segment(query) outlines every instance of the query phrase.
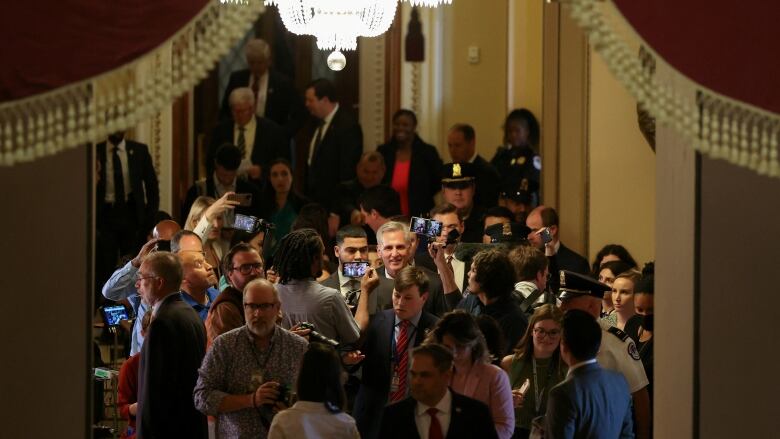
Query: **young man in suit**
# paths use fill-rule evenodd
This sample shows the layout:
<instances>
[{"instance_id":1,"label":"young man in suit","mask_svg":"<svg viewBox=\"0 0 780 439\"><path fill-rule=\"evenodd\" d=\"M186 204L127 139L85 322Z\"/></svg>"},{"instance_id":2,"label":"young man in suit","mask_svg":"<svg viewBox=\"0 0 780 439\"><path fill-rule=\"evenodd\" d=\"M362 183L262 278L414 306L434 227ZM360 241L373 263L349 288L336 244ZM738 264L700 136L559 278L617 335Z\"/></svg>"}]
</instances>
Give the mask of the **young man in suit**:
<instances>
[{"instance_id":1,"label":"young man in suit","mask_svg":"<svg viewBox=\"0 0 780 439\"><path fill-rule=\"evenodd\" d=\"M452 377L453 356L450 350L438 344L427 344L412 350L410 398L387 407L381 420L380 438L418 438L422 439L497 438L497 434L487 406L481 402L453 392L448 387Z\"/></svg>"},{"instance_id":2,"label":"young man in suit","mask_svg":"<svg viewBox=\"0 0 780 439\"><path fill-rule=\"evenodd\" d=\"M230 94L229 102L232 119L222 120L214 129L207 154L205 166L209 176L213 170L213 163L217 149L222 145L226 143L237 146L241 153L241 160L238 172L240 176L247 178L256 184L260 184L269 176L268 164L276 158L283 158L289 161L291 157L291 150L289 136L274 121L254 114L255 98L251 89L246 87L235 88Z\"/></svg>"},{"instance_id":3,"label":"young man in suit","mask_svg":"<svg viewBox=\"0 0 780 439\"><path fill-rule=\"evenodd\" d=\"M308 132L308 143L302 144L298 162L307 165L306 194L312 199L333 211L339 183L355 178L356 166L363 151L363 137L362 130L355 116L346 108L340 107L335 87L328 79L319 78L310 83L305 92L305 105L315 122Z\"/></svg>"},{"instance_id":4,"label":"young man in suit","mask_svg":"<svg viewBox=\"0 0 780 439\"><path fill-rule=\"evenodd\" d=\"M182 298L179 290L183 277L182 266L176 256L167 252L156 252L146 258L137 272L136 286L144 301L149 303L153 318L143 345L139 370L137 421L137 438L185 437L190 438L206 438L208 434L205 416L195 409L192 395L206 348L206 333L201 318Z\"/></svg>"},{"instance_id":5,"label":"young man in suit","mask_svg":"<svg viewBox=\"0 0 780 439\"><path fill-rule=\"evenodd\" d=\"M136 254L146 240L146 235L153 226L155 215L159 208L159 193L157 176L147 145L126 139L123 132L117 132L108 136L108 141L96 145L97 156L100 167L96 192L97 238L96 280L98 285L102 284L110 275L121 255Z\"/></svg>"},{"instance_id":6,"label":"young man in suit","mask_svg":"<svg viewBox=\"0 0 780 439\"><path fill-rule=\"evenodd\" d=\"M530 243L544 252L549 259L549 270L551 277L550 287L553 293L557 293L559 286L559 273L561 269L582 274L587 274L591 271L587 259L562 244L559 235L559 218L557 212L553 208L541 205L532 210L526 220L526 225L531 230L527 237ZM544 243L542 239L542 232L545 228L549 229L552 239L549 243Z\"/></svg>"},{"instance_id":7,"label":"young man in suit","mask_svg":"<svg viewBox=\"0 0 780 439\"><path fill-rule=\"evenodd\" d=\"M271 67L272 56L269 45L263 39L250 39L244 47L248 69L244 69L231 73L222 101L220 112L220 119L224 120L232 118L229 102L229 97L233 90L244 87L248 88L252 91L255 98L254 113L259 117L269 119L284 129L288 137L292 136L299 127L303 116L303 108L302 101L292 82L285 76Z\"/></svg>"},{"instance_id":8,"label":"young man in suit","mask_svg":"<svg viewBox=\"0 0 780 439\"><path fill-rule=\"evenodd\" d=\"M392 309L379 312L373 320L365 334L365 340L361 348L361 353L366 356L362 363L362 379L353 411L362 438L376 438L378 434L379 419L386 404L406 398L409 386L408 374L409 354L412 348L421 344L428 332L436 324L437 317L423 310L425 302L428 298L429 282L427 276L420 270L414 267L406 267L399 272L395 279L392 297ZM359 313L365 313L370 298L362 294L359 306L363 308Z\"/></svg>"},{"instance_id":9,"label":"young man in suit","mask_svg":"<svg viewBox=\"0 0 780 439\"><path fill-rule=\"evenodd\" d=\"M430 212L431 220L442 222L442 230L435 243L429 245L429 252L417 255L415 259L415 263L437 272L442 283L443 291L463 294L468 284L468 273L470 269L471 262L458 259L455 253L455 249L465 228L462 216L454 205L448 203L444 203L433 208ZM459 235L457 240L447 244L448 234L456 229Z\"/></svg>"},{"instance_id":10,"label":"young man in suit","mask_svg":"<svg viewBox=\"0 0 780 439\"><path fill-rule=\"evenodd\" d=\"M547 437L566 439L583 437L594 438L633 438L631 410L631 398L626 381L620 373L602 368L595 359L601 344L602 330L590 314L584 311L574 309L566 312L562 325L562 338L560 346L561 358L570 366L565 380L550 390L545 421L545 432Z\"/></svg>"}]
</instances>

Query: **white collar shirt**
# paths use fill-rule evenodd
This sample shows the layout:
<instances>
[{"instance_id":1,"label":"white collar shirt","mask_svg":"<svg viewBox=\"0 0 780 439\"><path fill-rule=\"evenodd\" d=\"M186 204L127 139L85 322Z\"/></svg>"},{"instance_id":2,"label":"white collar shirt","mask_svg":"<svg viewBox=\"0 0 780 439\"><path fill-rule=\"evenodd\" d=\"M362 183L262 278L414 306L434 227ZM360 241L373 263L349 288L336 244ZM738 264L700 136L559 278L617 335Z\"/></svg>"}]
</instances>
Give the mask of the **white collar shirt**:
<instances>
[{"instance_id":1,"label":"white collar shirt","mask_svg":"<svg viewBox=\"0 0 780 439\"><path fill-rule=\"evenodd\" d=\"M125 139L115 146L109 141L106 142L106 152L105 173L106 177L105 188L105 202L112 203L116 201L114 184L113 150L116 146L118 155L120 159L123 177L125 198L131 193L131 186L129 173L128 158Z\"/></svg>"},{"instance_id":2,"label":"white collar shirt","mask_svg":"<svg viewBox=\"0 0 780 439\"><path fill-rule=\"evenodd\" d=\"M264 117L268 91L269 75L268 70L263 75L259 77L258 82L258 90L256 98L256 109L255 114L260 117ZM251 74L249 86L251 89L254 84L255 76Z\"/></svg>"},{"instance_id":3,"label":"white collar shirt","mask_svg":"<svg viewBox=\"0 0 780 439\"><path fill-rule=\"evenodd\" d=\"M452 404L452 395L449 389L435 407L439 411L435 414L441 427L442 437L446 438L449 429L452 413L451 414ZM428 439L431 422L431 418L427 411L430 407L418 401L415 410L415 421L418 432L421 439Z\"/></svg>"},{"instance_id":4,"label":"white collar shirt","mask_svg":"<svg viewBox=\"0 0 780 439\"><path fill-rule=\"evenodd\" d=\"M315 142L318 136L322 139L324 139L330 124L335 115L339 108L338 102L334 107L332 111L323 119L322 124L314 133L310 142L309 154L308 163L310 166L313 159ZM320 132L318 135L318 130Z\"/></svg>"},{"instance_id":5,"label":"white collar shirt","mask_svg":"<svg viewBox=\"0 0 780 439\"><path fill-rule=\"evenodd\" d=\"M257 122L255 117L252 117L248 123L244 127L245 151L237 173L240 175L246 174L247 170L253 165L251 159L257 131ZM233 135L233 144L237 146L241 127L237 124L234 124Z\"/></svg>"}]
</instances>

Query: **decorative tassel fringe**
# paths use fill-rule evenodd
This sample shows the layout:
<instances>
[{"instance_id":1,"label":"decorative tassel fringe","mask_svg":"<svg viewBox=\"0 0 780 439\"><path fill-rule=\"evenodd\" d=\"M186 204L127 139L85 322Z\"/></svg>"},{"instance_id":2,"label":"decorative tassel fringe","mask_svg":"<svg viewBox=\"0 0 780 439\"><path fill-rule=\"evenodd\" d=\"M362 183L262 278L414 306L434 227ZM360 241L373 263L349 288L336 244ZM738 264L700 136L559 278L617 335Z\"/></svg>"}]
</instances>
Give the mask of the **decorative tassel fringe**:
<instances>
[{"instance_id":1,"label":"decorative tassel fringe","mask_svg":"<svg viewBox=\"0 0 780 439\"><path fill-rule=\"evenodd\" d=\"M780 136L780 115L760 109L749 104L732 99L694 83L696 90L695 97L682 96L671 85L659 83L654 75L655 63L663 59L647 49L648 45L634 31L612 3L598 0L567 0L566 6L571 16L586 33L593 48L602 56L611 72L637 100L639 104L655 117L658 123L671 127L686 139L694 149L712 158L725 159L738 166L749 168L761 175L780 177L780 165L778 147ZM638 58L628 43L629 38L640 42L642 49ZM669 66L676 76L684 78L682 74ZM619 19L615 26L608 21L615 18ZM625 32L617 31L615 27L625 28Z\"/></svg>"},{"instance_id":2,"label":"decorative tassel fringe","mask_svg":"<svg viewBox=\"0 0 780 439\"><path fill-rule=\"evenodd\" d=\"M8 166L52 155L69 148L105 139L109 133L129 128L157 113L206 77L212 66L245 34L263 10L263 0L220 1L212 0L195 18L166 42L137 60L102 75L38 95L0 104L0 166ZM140 84L136 84L134 73L138 64L153 59L163 50L169 50L173 50L170 68L156 70Z\"/></svg>"}]
</instances>

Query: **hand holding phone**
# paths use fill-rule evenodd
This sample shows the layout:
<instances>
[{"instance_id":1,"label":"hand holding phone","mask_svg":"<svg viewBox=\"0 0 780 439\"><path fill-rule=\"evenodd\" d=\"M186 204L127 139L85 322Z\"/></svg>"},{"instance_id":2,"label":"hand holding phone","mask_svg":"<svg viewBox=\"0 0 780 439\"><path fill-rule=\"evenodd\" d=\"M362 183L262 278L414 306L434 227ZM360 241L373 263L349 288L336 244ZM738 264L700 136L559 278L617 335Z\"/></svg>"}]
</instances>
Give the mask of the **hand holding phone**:
<instances>
[{"instance_id":1,"label":"hand holding phone","mask_svg":"<svg viewBox=\"0 0 780 439\"><path fill-rule=\"evenodd\" d=\"M229 201L237 201L239 206L251 206L252 202L252 193L233 193L228 196Z\"/></svg>"},{"instance_id":2,"label":"hand holding phone","mask_svg":"<svg viewBox=\"0 0 780 439\"><path fill-rule=\"evenodd\" d=\"M352 262L344 262L343 267L342 274L346 277L359 278L364 276L369 266L369 263L365 261L356 261Z\"/></svg>"}]
</instances>

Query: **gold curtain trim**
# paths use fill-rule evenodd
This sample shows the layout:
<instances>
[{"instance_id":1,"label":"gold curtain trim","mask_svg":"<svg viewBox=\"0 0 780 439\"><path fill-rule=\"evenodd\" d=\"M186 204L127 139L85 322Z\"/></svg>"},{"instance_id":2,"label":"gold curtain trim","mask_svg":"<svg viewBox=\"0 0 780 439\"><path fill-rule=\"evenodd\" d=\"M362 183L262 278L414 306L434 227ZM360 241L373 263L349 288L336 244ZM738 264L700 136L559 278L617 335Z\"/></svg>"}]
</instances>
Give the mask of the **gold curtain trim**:
<instances>
[{"instance_id":1,"label":"gold curtain trim","mask_svg":"<svg viewBox=\"0 0 780 439\"><path fill-rule=\"evenodd\" d=\"M565 4L571 16L586 33L594 50L602 56L611 72L658 122L673 128L681 135L698 151L712 158L725 159L736 165L748 168L763 176L780 177L780 163L778 155L778 140L780 136L780 115L729 97L699 84L672 67L639 36L612 1L594 0L566 0ZM659 81L650 63L642 61L636 54L638 45L643 46L657 62L663 62L672 75L678 77L671 81ZM687 81L693 85L696 91L693 95L676 91L672 83L681 80Z\"/></svg>"},{"instance_id":2,"label":"gold curtain trim","mask_svg":"<svg viewBox=\"0 0 780 439\"><path fill-rule=\"evenodd\" d=\"M264 8L262 0L211 0L198 15L170 38L148 53L131 62L106 73L44 93L0 104L0 166L10 166L16 163L27 162L88 143L101 141L110 133L132 127L139 121L150 117L159 112L206 77L213 66L250 28ZM163 50L171 51L171 68L157 70L140 83L136 82L134 72L139 64L153 59Z\"/></svg>"}]
</instances>

